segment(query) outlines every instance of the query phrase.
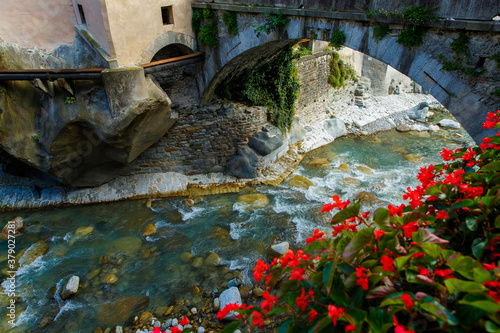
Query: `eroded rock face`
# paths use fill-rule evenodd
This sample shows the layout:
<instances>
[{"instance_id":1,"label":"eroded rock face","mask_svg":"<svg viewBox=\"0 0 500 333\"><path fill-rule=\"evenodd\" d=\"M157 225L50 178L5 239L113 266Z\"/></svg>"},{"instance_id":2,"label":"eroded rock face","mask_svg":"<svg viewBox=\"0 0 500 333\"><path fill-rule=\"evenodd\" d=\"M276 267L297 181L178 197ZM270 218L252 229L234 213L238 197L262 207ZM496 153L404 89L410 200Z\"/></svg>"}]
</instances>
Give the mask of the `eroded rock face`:
<instances>
[{"instance_id":1,"label":"eroded rock face","mask_svg":"<svg viewBox=\"0 0 500 333\"><path fill-rule=\"evenodd\" d=\"M161 88L146 75L141 67L104 70L102 80L48 81L9 81L0 83L0 146L13 157L50 175L61 182L73 186L97 186L110 180L118 174L120 169L132 161L142 152L162 137L175 122L178 115L170 110L171 101ZM72 66L52 55L46 55L44 50L31 50L35 55L28 57L22 55L29 51L0 41L0 68L62 68ZM97 67L89 65L85 67Z\"/></svg>"}]
</instances>

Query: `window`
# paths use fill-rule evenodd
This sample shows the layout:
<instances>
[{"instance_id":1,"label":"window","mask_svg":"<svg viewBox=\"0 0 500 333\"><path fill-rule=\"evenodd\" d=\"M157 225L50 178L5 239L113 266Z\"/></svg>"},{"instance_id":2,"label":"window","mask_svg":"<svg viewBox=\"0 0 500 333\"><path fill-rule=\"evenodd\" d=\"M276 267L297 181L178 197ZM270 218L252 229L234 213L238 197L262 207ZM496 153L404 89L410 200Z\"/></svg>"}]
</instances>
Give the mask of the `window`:
<instances>
[{"instance_id":1,"label":"window","mask_svg":"<svg viewBox=\"0 0 500 333\"><path fill-rule=\"evenodd\" d=\"M80 4L78 4L78 9L82 24L86 24L85 16L83 8L84 7Z\"/></svg>"},{"instance_id":2,"label":"window","mask_svg":"<svg viewBox=\"0 0 500 333\"><path fill-rule=\"evenodd\" d=\"M172 6L164 6L166 7L162 7L161 10L162 15L163 25L174 24L173 11Z\"/></svg>"}]
</instances>

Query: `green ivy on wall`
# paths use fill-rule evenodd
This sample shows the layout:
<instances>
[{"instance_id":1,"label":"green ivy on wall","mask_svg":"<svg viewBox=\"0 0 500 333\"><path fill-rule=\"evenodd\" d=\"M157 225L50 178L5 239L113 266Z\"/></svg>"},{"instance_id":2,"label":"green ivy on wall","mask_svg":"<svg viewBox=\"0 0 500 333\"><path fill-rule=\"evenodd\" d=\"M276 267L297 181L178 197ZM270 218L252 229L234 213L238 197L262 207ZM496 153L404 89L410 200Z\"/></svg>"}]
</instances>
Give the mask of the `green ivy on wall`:
<instances>
[{"instance_id":1,"label":"green ivy on wall","mask_svg":"<svg viewBox=\"0 0 500 333\"><path fill-rule=\"evenodd\" d=\"M266 12L268 13L264 13L265 22L261 25L253 25L256 36L259 37L262 33L269 34L274 31L282 29L290 20L289 18L286 18L284 14L280 12L278 13L270 13Z\"/></svg>"},{"instance_id":2,"label":"green ivy on wall","mask_svg":"<svg viewBox=\"0 0 500 333\"><path fill-rule=\"evenodd\" d=\"M349 65L344 63L340 58L338 53L333 52L329 63L330 69L330 73L328 78L328 82L332 87L337 88L344 86L347 79L353 79L356 83L357 78L353 69Z\"/></svg>"},{"instance_id":3,"label":"green ivy on wall","mask_svg":"<svg viewBox=\"0 0 500 333\"><path fill-rule=\"evenodd\" d=\"M346 36L344 32L338 28L332 32L332 36L331 36L329 45L333 47L337 50L338 50L345 44L346 40Z\"/></svg>"},{"instance_id":4,"label":"green ivy on wall","mask_svg":"<svg viewBox=\"0 0 500 333\"><path fill-rule=\"evenodd\" d=\"M300 85L296 66L293 60L294 56L293 50L290 46L273 59L258 68L246 70L244 74L231 80L227 80L223 82L217 87L216 92L217 96L221 98L240 102L251 105L267 106L268 111L268 121L284 131L290 129L292 124L295 112L295 102L298 97Z\"/></svg>"},{"instance_id":5,"label":"green ivy on wall","mask_svg":"<svg viewBox=\"0 0 500 333\"><path fill-rule=\"evenodd\" d=\"M192 27L194 32L198 34L198 38L200 42L204 45L211 47L215 47L219 45L218 36L218 25L220 22L215 12L209 9L196 9L193 11L192 22Z\"/></svg>"},{"instance_id":6,"label":"green ivy on wall","mask_svg":"<svg viewBox=\"0 0 500 333\"><path fill-rule=\"evenodd\" d=\"M478 76L482 73L486 71L486 67L476 68L475 66L471 66L472 64L470 56L470 51L468 46L469 42L469 38L465 33L461 33L458 37L454 39L450 46L454 53L451 60L440 54L438 58L442 61L443 65L441 70L450 71L456 71L461 72L468 75L474 76Z\"/></svg>"},{"instance_id":7,"label":"green ivy on wall","mask_svg":"<svg viewBox=\"0 0 500 333\"><path fill-rule=\"evenodd\" d=\"M237 16L236 12L227 12L223 14L223 22L224 22L226 27L227 27L228 32L231 36L235 36L239 33L238 29Z\"/></svg>"}]
</instances>

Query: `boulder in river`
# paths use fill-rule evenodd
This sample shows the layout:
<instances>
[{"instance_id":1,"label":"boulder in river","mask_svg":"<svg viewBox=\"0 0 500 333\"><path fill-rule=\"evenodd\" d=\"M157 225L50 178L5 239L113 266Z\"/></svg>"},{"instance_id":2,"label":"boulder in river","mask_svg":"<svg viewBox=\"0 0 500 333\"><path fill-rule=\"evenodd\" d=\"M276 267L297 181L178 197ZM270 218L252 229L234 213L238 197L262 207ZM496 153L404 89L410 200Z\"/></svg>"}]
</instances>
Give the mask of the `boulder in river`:
<instances>
[{"instance_id":1,"label":"boulder in river","mask_svg":"<svg viewBox=\"0 0 500 333\"><path fill-rule=\"evenodd\" d=\"M323 158L319 158L319 159L312 160L309 164L316 167L327 167L331 164L330 163L327 159Z\"/></svg>"},{"instance_id":2,"label":"boulder in river","mask_svg":"<svg viewBox=\"0 0 500 333\"><path fill-rule=\"evenodd\" d=\"M365 174L369 174L369 175L373 174L373 172L370 168L363 166L357 166L356 169Z\"/></svg>"},{"instance_id":3,"label":"boulder in river","mask_svg":"<svg viewBox=\"0 0 500 333\"><path fill-rule=\"evenodd\" d=\"M154 224L149 224L143 232L142 236L144 237L148 237L151 236L156 233L157 228L156 227Z\"/></svg>"},{"instance_id":4,"label":"boulder in river","mask_svg":"<svg viewBox=\"0 0 500 333\"><path fill-rule=\"evenodd\" d=\"M340 180L340 184L345 187L360 187L361 185L360 181L357 179L351 177L347 177Z\"/></svg>"},{"instance_id":5,"label":"boulder in river","mask_svg":"<svg viewBox=\"0 0 500 333\"><path fill-rule=\"evenodd\" d=\"M290 185L295 187L302 188L307 190L310 186L314 186L315 184L307 178L300 175L295 175L288 181Z\"/></svg>"},{"instance_id":6,"label":"boulder in river","mask_svg":"<svg viewBox=\"0 0 500 333\"><path fill-rule=\"evenodd\" d=\"M221 264L221 258L215 253L211 252L205 259L204 261L204 265L207 266L211 266L213 267L222 265Z\"/></svg>"},{"instance_id":7,"label":"boulder in river","mask_svg":"<svg viewBox=\"0 0 500 333\"><path fill-rule=\"evenodd\" d=\"M264 156L269 154L283 145L283 137L282 133L280 129L272 125L269 124L264 127L262 131L258 131L249 138L248 145L251 148L261 155Z\"/></svg>"},{"instance_id":8,"label":"boulder in river","mask_svg":"<svg viewBox=\"0 0 500 333\"><path fill-rule=\"evenodd\" d=\"M77 293L79 286L80 278L77 276L71 276L63 287L60 292L60 295L63 300L65 300L71 297L75 294Z\"/></svg>"},{"instance_id":9,"label":"boulder in river","mask_svg":"<svg viewBox=\"0 0 500 333\"><path fill-rule=\"evenodd\" d=\"M406 160L417 164L422 162L423 161L423 157L417 154L408 154L404 156Z\"/></svg>"},{"instance_id":10,"label":"boulder in river","mask_svg":"<svg viewBox=\"0 0 500 333\"><path fill-rule=\"evenodd\" d=\"M270 246L271 254L274 255L282 255L286 254L289 248L289 243L285 241L280 243L274 244Z\"/></svg>"},{"instance_id":11,"label":"boulder in river","mask_svg":"<svg viewBox=\"0 0 500 333\"><path fill-rule=\"evenodd\" d=\"M234 176L238 178L245 178L243 179L255 178L257 175L257 166L259 161L259 157L257 155L254 150L247 146L238 147L235 155L230 159L227 165L227 170L229 174Z\"/></svg>"},{"instance_id":12,"label":"boulder in river","mask_svg":"<svg viewBox=\"0 0 500 333\"><path fill-rule=\"evenodd\" d=\"M20 266L25 266L30 264L36 260L39 257L45 254L49 249L49 245L46 244L43 240L39 240L30 246L22 255L17 261Z\"/></svg>"},{"instance_id":13,"label":"boulder in river","mask_svg":"<svg viewBox=\"0 0 500 333\"><path fill-rule=\"evenodd\" d=\"M240 305L242 304L242 301L241 296L239 291L237 287L232 287L222 292L219 298L220 306L221 310L222 309L228 304L230 304L234 303ZM236 320L235 315L233 311L232 311L222 319L226 320Z\"/></svg>"},{"instance_id":14,"label":"boulder in river","mask_svg":"<svg viewBox=\"0 0 500 333\"><path fill-rule=\"evenodd\" d=\"M450 119L443 119L437 124L440 125L442 127L446 127L458 129L460 128L460 124L457 122Z\"/></svg>"},{"instance_id":15,"label":"boulder in river","mask_svg":"<svg viewBox=\"0 0 500 333\"><path fill-rule=\"evenodd\" d=\"M250 209L254 209L263 208L269 205L269 200L266 195L257 193L252 193L250 194L242 195L237 198L237 202Z\"/></svg>"},{"instance_id":16,"label":"boulder in river","mask_svg":"<svg viewBox=\"0 0 500 333\"><path fill-rule=\"evenodd\" d=\"M78 240L87 238L90 234L91 235L95 228L93 227L95 226L85 226L77 228L73 236L69 242L69 245L71 245Z\"/></svg>"}]
</instances>

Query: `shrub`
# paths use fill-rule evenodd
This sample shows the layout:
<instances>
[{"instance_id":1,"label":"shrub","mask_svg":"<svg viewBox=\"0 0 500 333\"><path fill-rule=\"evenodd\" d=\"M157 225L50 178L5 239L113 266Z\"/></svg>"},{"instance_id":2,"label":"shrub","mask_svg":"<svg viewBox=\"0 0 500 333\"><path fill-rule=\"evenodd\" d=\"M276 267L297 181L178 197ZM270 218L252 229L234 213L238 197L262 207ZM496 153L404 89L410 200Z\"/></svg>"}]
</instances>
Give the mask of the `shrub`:
<instances>
[{"instance_id":1,"label":"shrub","mask_svg":"<svg viewBox=\"0 0 500 333\"><path fill-rule=\"evenodd\" d=\"M422 25L432 21L438 20L438 17L432 13L439 7L428 8L418 5L414 5L416 6L411 6L405 7L402 13L401 12L401 17L405 20L417 25Z\"/></svg>"},{"instance_id":2,"label":"shrub","mask_svg":"<svg viewBox=\"0 0 500 333\"><path fill-rule=\"evenodd\" d=\"M324 205L322 212L339 211L331 217L332 237L317 229L307 241L307 249L294 252L290 249L286 254L267 263L260 259L253 270L256 281L264 280L267 288L260 306L254 307L231 305L221 310L216 318L223 318L229 310L237 310L241 320L228 325L225 331L231 331L242 325L263 328L269 318L281 321L279 332L387 332L393 328L395 332L436 331L459 332L497 331L500 326L500 269L497 264L500 253L500 135L483 139L481 146L453 150L444 149L441 154L446 164L423 166L417 177L421 184L415 189L409 188L403 197L410 204L377 209L373 212L361 212L360 203L333 196L333 202ZM484 128L500 128L500 111L488 114ZM268 290L279 285L279 290L272 297Z\"/></svg>"},{"instance_id":3,"label":"shrub","mask_svg":"<svg viewBox=\"0 0 500 333\"><path fill-rule=\"evenodd\" d=\"M280 13L264 13L265 23L261 25L253 25L257 37L260 37L261 34L264 33L268 34L274 31L282 29L291 19L285 17L283 13L279 12Z\"/></svg>"},{"instance_id":4,"label":"shrub","mask_svg":"<svg viewBox=\"0 0 500 333\"><path fill-rule=\"evenodd\" d=\"M305 55L312 55L312 49L307 47L301 46L300 46L298 50L294 52L294 58L299 58Z\"/></svg>"},{"instance_id":5,"label":"shrub","mask_svg":"<svg viewBox=\"0 0 500 333\"><path fill-rule=\"evenodd\" d=\"M220 22L215 12L209 9L196 9L193 11L192 22L192 27L194 32L198 34L198 38L202 44L211 47L215 47L219 45L218 36L218 25Z\"/></svg>"},{"instance_id":6,"label":"shrub","mask_svg":"<svg viewBox=\"0 0 500 333\"><path fill-rule=\"evenodd\" d=\"M346 38L345 33L338 28L332 32L332 36L331 36L329 45L336 49L336 50L340 50L341 47L345 44L346 40Z\"/></svg>"},{"instance_id":7,"label":"shrub","mask_svg":"<svg viewBox=\"0 0 500 333\"><path fill-rule=\"evenodd\" d=\"M330 73L328 78L328 82L332 87L337 88L344 86L345 80L350 78L357 81L354 70L350 68L350 66L346 64L341 60L339 58L339 53L333 52L329 63L330 69Z\"/></svg>"},{"instance_id":8,"label":"shrub","mask_svg":"<svg viewBox=\"0 0 500 333\"><path fill-rule=\"evenodd\" d=\"M400 32L397 39L397 43L401 45L410 49L413 47L417 47L421 45L426 32L426 28L418 26L412 26Z\"/></svg>"},{"instance_id":9,"label":"shrub","mask_svg":"<svg viewBox=\"0 0 500 333\"><path fill-rule=\"evenodd\" d=\"M228 12L223 14L223 21L225 24L227 28L228 32L231 36L235 36L239 33L238 29L237 16L236 12Z\"/></svg>"},{"instance_id":10,"label":"shrub","mask_svg":"<svg viewBox=\"0 0 500 333\"><path fill-rule=\"evenodd\" d=\"M389 33L390 29L388 25L376 25L373 29L373 37L377 42L377 43L381 40Z\"/></svg>"}]
</instances>

